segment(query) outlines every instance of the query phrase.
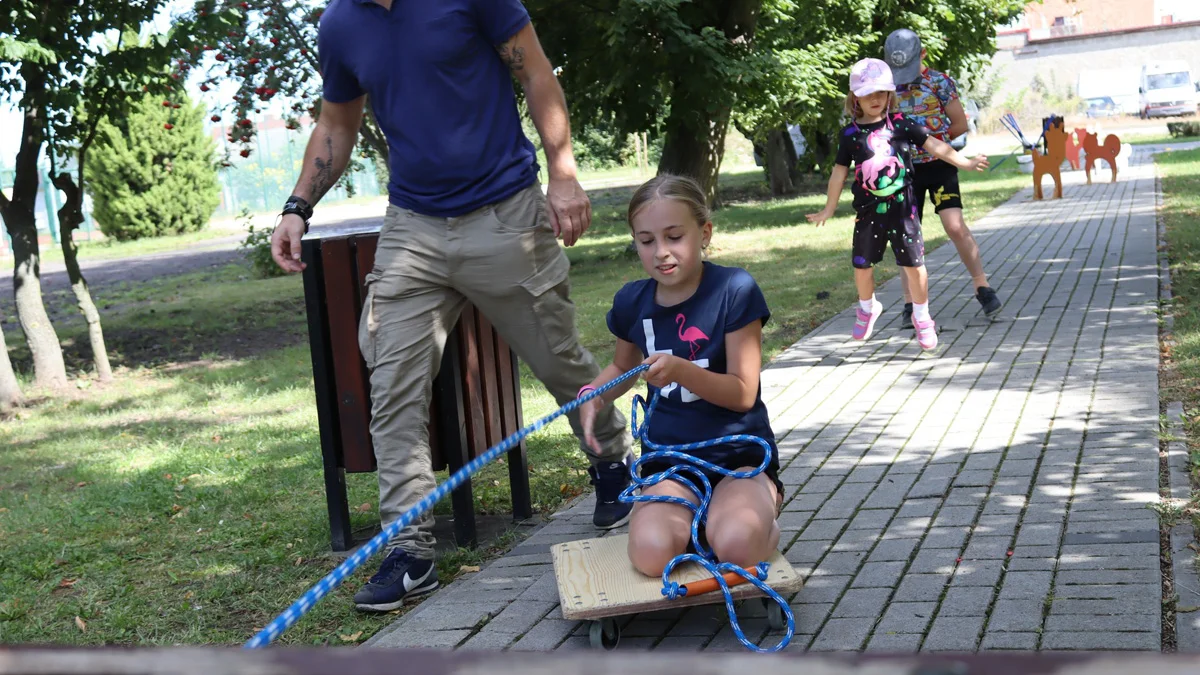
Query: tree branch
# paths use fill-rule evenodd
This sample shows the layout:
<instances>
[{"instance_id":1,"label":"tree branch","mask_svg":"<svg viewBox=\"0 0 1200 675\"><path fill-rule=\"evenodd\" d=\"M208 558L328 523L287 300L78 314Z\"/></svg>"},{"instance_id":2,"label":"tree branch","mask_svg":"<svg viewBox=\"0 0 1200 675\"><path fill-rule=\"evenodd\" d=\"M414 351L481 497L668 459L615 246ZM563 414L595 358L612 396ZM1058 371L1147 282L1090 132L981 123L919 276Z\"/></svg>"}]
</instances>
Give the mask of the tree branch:
<instances>
[{"instance_id":1,"label":"tree branch","mask_svg":"<svg viewBox=\"0 0 1200 675\"><path fill-rule=\"evenodd\" d=\"M285 8L280 0L275 0L272 4L275 6L276 12L279 16L282 24L284 24L298 44L306 44L306 41L294 24L291 19L290 12ZM319 62L314 55L315 50L309 49L306 54L302 55L314 71L320 72Z\"/></svg>"}]
</instances>

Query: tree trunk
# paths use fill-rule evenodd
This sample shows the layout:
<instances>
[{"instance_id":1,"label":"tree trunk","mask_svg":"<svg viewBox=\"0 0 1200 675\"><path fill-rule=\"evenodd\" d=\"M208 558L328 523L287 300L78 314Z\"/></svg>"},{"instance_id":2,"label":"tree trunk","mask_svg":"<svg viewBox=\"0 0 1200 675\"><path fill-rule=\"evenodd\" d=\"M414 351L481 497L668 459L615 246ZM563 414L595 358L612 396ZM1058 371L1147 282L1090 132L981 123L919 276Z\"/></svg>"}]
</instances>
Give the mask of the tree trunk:
<instances>
[{"instance_id":1,"label":"tree trunk","mask_svg":"<svg viewBox=\"0 0 1200 675\"><path fill-rule=\"evenodd\" d=\"M689 176L697 180L707 196L711 206L718 207L717 190L718 178L733 101L721 99L721 92L714 92L702 80L681 73L675 79L671 95L671 111L666 122L664 146L658 169L659 173L671 173ZM721 4L723 13L718 25L730 42L747 42L752 40L762 0L732 0Z\"/></svg>"},{"instance_id":2,"label":"tree trunk","mask_svg":"<svg viewBox=\"0 0 1200 675\"><path fill-rule=\"evenodd\" d=\"M53 179L54 185L66 194L66 201L59 211L61 246L70 281L78 306L86 321L97 377L102 382L112 381L112 370L108 357L99 313L90 295L90 290L78 263L78 249L72 236L83 220L82 191L65 171ZM81 176L86 157L86 149L78 157Z\"/></svg>"},{"instance_id":3,"label":"tree trunk","mask_svg":"<svg viewBox=\"0 0 1200 675\"><path fill-rule=\"evenodd\" d=\"M23 108L24 123L17 160L12 199L0 198L0 214L12 239L14 258L14 292L18 318L33 359L36 386L54 390L63 389L68 385L60 342L46 312L40 285L40 259L34 208L38 191L37 158L43 142L43 121L37 108ZM25 100L37 100L45 85L45 75L38 67L27 64L21 69L25 84Z\"/></svg>"},{"instance_id":4,"label":"tree trunk","mask_svg":"<svg viewBox=\"0 0 1200 675\"><path fill-rule=\"evenodd\" d=\"M673 91L671 111L665 125L665 141L658 169L659 174L667 173L687 176L696 180L704 191L711 206L717 207L717 188L719 169L723 158L724 144L731 109L725 105L712 114L701 113L704 109L704 92L686 92L679 85ZM697 96L703 100L698 107L688 104L688 99ZM699 123L688 118L702 115L706 118Z\"/></svg>"},{"instance_id":5,"label":"tree trunk","mask_svg":"<svg viewBox=\"0 0 1200 675\"><path fill-rule=\"evenodd\" d=\"M2 330L0 330L0 413L4 413L22 402L22 395L7 350L5 338Z\"/></svg>"},{"instance_id":6,"label":"tree trunk","mask_svg":"<svg viewBox=\"0 0 1200 675\"><path fill-rule=\"evenodd\" d=\"M789 135L786 130L776 129L769 132L766 146L764 159L769 179L772 195L777 197L793 193L795 188L792 177L792 173L795 162L795 152Z\"/></svg>"}]
</instances>

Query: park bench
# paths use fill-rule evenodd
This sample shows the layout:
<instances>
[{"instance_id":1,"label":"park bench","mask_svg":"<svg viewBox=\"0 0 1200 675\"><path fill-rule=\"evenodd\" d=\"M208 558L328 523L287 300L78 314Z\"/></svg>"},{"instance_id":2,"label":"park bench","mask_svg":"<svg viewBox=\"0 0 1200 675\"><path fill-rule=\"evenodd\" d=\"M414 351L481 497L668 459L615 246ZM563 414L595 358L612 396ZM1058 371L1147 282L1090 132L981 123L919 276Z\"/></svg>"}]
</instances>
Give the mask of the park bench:
<instances>
[{"instance_id":1,"label":"park bench","mask_svg":"<svg viewBox=\"0 0 1200 675\"><path fill-rule=\"evenodd\" d=\"M373 267L380 223L376 222L314 228L302 240L303 279L331 539L333 551L347 551L355 545L350 524L345 474L375 472L376 464L369 427L371 408L368 371L358 345L358 327L365 295L365 277ZM433 385L429 429L433 469L454 472L523 426L518 358L479 311L468 303L448 339L439 371ZM526 519L532 515L525 441L507 453L514 519ZM478 544L471 481L466 481L451 494L456 543L470 547Z\"/></svg>"}]
</instances>

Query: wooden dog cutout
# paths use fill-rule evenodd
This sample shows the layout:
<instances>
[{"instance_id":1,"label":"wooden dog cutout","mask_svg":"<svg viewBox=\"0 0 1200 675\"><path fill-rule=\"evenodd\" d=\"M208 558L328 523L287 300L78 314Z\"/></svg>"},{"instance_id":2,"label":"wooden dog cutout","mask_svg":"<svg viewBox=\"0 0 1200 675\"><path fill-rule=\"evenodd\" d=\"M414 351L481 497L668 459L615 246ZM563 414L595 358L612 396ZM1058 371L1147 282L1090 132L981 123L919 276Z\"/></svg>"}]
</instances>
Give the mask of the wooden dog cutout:
<instances>
[{"instance_id":1,"label":"wooden dog cutout","mask_svg":"<svg viewBox=\"0 0 1200 675\"><path fill-rule=\"evenodd\" d=\"M1096 159L1103 159L1110 165L1112 176L1112 182L1116 183L1118 171L1116 159L1121 149L1121 140L1116 136L1111 134L1107 135L1102 146L1098 141L1098 134L1090 133L1085 129L1076 129L1076 133L1082 138L1083 148L1086 155L1085 171L1088 185L1092 183L1092 173Z\"/></svg>"},{"instance_id":2,"label":"wooden dog cutout","mask_svg":"<svg viewBox=\"0 0 1200 675\"><path fill-rule=\"evenodd\" d=\"M1069 134L1067 139L1065 152L1066 160L1073 171L1081 169L1081 160L1082 140L1084 131L1077 129L1074 132Z\"/></svg>"},{"instance_id":3,"label":"wooden dog cutout","mask_svg":"<svg viewBox=\"0 0 1200 675\"><path fill-rule=\"evenodd\" d=\"M1063 198L1062 188L1061 165L1066 155L1067 135L1063 127L1063 121L1060 117L1051 122L1044 135L1046 144L1047 154L1041 154L1035 146L1030 151L1032 155L1034 189L1033 196L1036 201L1044 199L1041 182L1043 176L1050 175L1054 181L1055 187L1053 198Z\"/></svg>"}]
</instances>

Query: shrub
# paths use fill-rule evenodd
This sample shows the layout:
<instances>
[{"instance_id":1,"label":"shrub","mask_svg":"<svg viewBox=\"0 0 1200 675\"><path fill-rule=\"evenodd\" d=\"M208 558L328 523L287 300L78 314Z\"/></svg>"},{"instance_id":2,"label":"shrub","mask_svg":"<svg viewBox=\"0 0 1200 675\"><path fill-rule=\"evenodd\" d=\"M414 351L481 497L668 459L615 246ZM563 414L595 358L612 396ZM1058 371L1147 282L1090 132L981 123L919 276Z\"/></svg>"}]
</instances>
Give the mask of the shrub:
<instances>
[{"instance_id":1,"label":"shrub","mask_svg":"<svg viewBox=\"0 0 1200 675\"><path fill-rule=\"evenodd\" d=\"M105 236L118 240L130 240L203 230L219 203L220 193L215 162L215 143L205 134L202 118L204 110L188 101L168 102L147 98L135 107L126 119L106 120L100 125L85 168L88 189L93 199L93 215Z\"/></svg>"},{"instance_id":2,"label":"shrub","mask_svg":"<svg viewBox=\"0 0 1200 675\"><path fill-rule=\"evenodd\" d=\"M273 228L255 228L251 223L248 227L246 238L241 242L239 249L250 263L253 270L257 276L264 278L283 276L287 274L274 260L271 253L271 239ZM250 222L249 210L243 209L240 222L246 224Z\"/></svg>"},{"instance_id":3,"label":"shrub","mask_svg":"<svg viewBox=\"0 0 1200 675\"><path fill-rule=\"evenodd\" d=\"M1168 122L1167 127L1169 132L1172 137L1195 137L1200 136L1200 122Z\"/></svg>"}]
</instances>

